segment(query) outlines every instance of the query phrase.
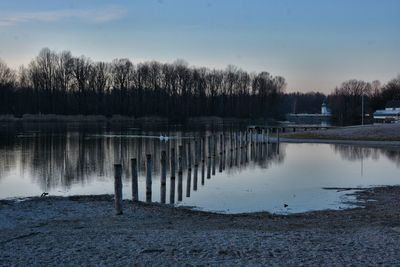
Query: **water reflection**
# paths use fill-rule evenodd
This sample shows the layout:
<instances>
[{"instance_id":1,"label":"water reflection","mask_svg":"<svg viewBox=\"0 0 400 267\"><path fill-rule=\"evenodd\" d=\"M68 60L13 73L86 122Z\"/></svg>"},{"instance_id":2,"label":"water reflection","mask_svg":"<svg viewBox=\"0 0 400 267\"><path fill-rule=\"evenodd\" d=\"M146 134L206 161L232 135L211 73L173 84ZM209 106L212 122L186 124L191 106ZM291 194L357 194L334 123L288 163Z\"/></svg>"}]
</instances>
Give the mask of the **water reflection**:
<instances>
[{"instance_id":1,"label":"water reflection","mask_svg":"<svg viewBox=\"0 0 400 267\"><path fill-rule=\"evenodd\" d=\"M205 168L207 172L207 180L216 175L216 168L218 164L218 173L225 171L231 174L235 173L248 166L258 165L263 168L268 168L272 162L278 162L284 160L284 154L278 158L276 153L265 153L269 150L276 151L276 144L259 144L255 147L247 145L240 146L233 142L231 148L225 151L225 145L219 142L226 143L226 138L231 134L221 132L213 133L205 132L203 136L194 136L190 134L179 132L170 132L169 135L177 137L166 142L157 138L150 138L146 136L155 136L155 132L143 132L134 134L90 133L84 132L52 132L42 134L38 133L26 135L19 134L0 139L0 180L16 169L24 176L27 176L40 186L41 190L48 191L54 188L61 188L67 191L72 185L79 184L85 185L91 183L93 179L100 180L113 178L113 163L121 163L123 167L123 179L127 181L131 176L131 159L135 158L137 162L137 171L143 178L146 174L146 154L152 154L152 168L153 180L158 180L161 172L160 156L162 151L166 151L166 162L171 163L171 151L178 151L178 146L187 147L182 153L182 171L186 171L186 196L190 196L190 190L197 190L197 166L194 171L192 189L192 158L201 159L201 185L204 185ZM178 200L182 200L182 187L183 177L178 175ZM209 136L209 151L206 157L204 140ZM166 170L171 175L171 181L175 179L175 174L171 174L171 165L167 163ZM254 161L244 160L250 152L253 156ZM191 149L196 142L201 149ZM216 138L219 134L223 134L224 138ZM226 169L226 161L230 163ZM178 167L178 161L174 167ZM210 134L215 137L211 138Z\"/></svg>"},{"instance_id":2,"label":"water reflection","mask_svg":"<svg viewBox=\"0 0 400 267\"><path fill-rule=\"evenodd\" d=\"M93 129L70 129L61 127L53 130L41 129L34 131L9 131L5 134L0 132L0 198L36 194L52 191L68 194L69 190L77 194L112 193L113 163L121 163L123 167L124 197L131 198L131 159L136 159L139 178L139 200L146 201L146 155L150 154L152 159L151 170L153 182L152 196L147 196L148 200L174 204L197 205L208 207L221 203L225 207L238 206L239 211L263 210L267 204L265 199L280 198L276 194L284 195L295 190L303 190L305 180L309 179L308 186L318 188L325 186L346 186L343 181L350 181L353 176L353 165L342 165L336 161L338 157L347 162L361 162L388 161L400 168L400 151L395 149L369 148L345 145L280 144L256 142L253 134L239 133L229 130L219 131L215 130L185 131L168 130L163 132L171 138L167 141L158 139L160 132L152 130L112 130L100 127ZM379 168L375 171L368 170L370 177L364 177L367 185L376 184ZM161 151L165 151L165 171L161 167ZM213 204L208 203L206 199L213 199ZM31 189L32 185L39 186L36 190ZM362 184L354 181L351 186ZM297 192L289 195L301 195ZM328 174L320 174L325 170ZM166 177L165 182L160 177Z\"/></svg>"},{"instance_id":3,"label":"water reflection","mask_svg":"<svg viewBox=\"0 0 400 267\"><path fill-rule=\"evenodd\" d=\"M377 160L381 157L385 157L394 163L398 166L400 166L400 148L377 148L365 147L345 145L338 145L336 144L331 146L334 152L339 154L342 158L351 161L359 161L362 159L369 159Z\"/></svg>"}]
</instances>

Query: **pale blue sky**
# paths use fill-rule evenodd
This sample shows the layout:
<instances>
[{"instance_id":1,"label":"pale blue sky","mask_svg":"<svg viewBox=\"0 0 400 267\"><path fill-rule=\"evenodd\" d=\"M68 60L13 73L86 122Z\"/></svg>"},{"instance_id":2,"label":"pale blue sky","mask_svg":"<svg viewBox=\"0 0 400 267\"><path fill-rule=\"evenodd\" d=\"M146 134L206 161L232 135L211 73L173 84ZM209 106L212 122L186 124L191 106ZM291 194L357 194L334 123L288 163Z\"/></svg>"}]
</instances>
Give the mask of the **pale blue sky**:
<instances>
[{"instance_id":1,"label":"pale blue sky","mask_svg":"<svg viewBox=\"0 0 400 267\"><path fill-rule=\"evenodd\" d=\"M286 78L288 85L287 91L322 91L328 93L343 81L354 78L369 81L377 79L386 82L400 74L400 0L274 0L266 1L249 0L245 1L223 0L136 0L131 1L79 0L1 0L0 5L0 57L15 69L21 64L27 64L44 46L57 51L70 50L75 55L85 55L95 60L109 61L119 57L128 57L135 63L148 60L171 62L178 58L186 59L191 65L224 68L230 63L249 71L266 71Z\"/></svg>"}]
</instances>

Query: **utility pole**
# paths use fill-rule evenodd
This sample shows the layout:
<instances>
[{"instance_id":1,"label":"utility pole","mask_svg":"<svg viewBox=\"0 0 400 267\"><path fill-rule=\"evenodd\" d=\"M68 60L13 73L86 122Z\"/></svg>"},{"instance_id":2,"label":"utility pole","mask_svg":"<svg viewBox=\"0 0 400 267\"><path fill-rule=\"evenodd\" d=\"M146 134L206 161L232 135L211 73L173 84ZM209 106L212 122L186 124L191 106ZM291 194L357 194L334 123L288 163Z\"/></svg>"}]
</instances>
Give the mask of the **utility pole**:
<instances>
[{"instance_id":1,"label":"utility pole","mask_svg":"<svg viewBox=\"0 0 400 267\"><path fill-rule=\"evenodd\" d=\"M364 91L362 91L362 125L364 125Z\"/></svg>"}]
</instances>

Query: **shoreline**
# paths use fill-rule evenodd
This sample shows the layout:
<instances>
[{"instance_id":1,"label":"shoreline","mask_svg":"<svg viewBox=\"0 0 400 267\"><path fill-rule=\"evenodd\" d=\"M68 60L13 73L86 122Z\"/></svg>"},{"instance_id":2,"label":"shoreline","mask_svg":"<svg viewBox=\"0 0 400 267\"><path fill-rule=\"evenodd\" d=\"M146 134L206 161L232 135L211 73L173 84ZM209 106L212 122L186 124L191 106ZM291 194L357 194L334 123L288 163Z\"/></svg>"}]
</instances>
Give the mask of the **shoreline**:
<instances>
[{"instance_id":1,"label":"shoreline","mask_svg":"<svg viewBox=\"0 0 400 267\"><path fill-rule=\"evenodd\" d=\"M400 186L388 186L364 189L353 193L364 207L341 210L326 210L284 215L271 214L266 212L245 214L218 214L158 204L150 204L125 200L123 204L125 214L118 216L114 214L113 195L32 198L25 201L16 201L0 200L0 253L1 265L73 265L77 264L92 265L118 265L135 264L140 266L151 265L236 265L312 265L336 263L340 265L381 264L392 265L400 263L398 254L400 226ZM331 190L343 190L332 187Z\"/></svg>"},{"instance_id":2,"label":"shoreline","mask_svg":"<svg viewBox=\"0 0 400 267\"><path fill-rule=\"evenodd\" d=\"M294 143L316 143L339 144L343 144L376 147L391 147L396 148L400 147L400 123L395 123L393 124L384 124L362 125L351 126L329 129L298 132L290 132L282 133L280 140L281 142Z\"/></svg>"},{"instance_id":3,"label":"shoreline","mask_svg":"<svg viewBox=\"0 0 400 267\"><path fill-rule=\"evenodd\" d=\"M339 144L348 145L361 146L374 147L399 148L400 150L400 141L383 141L363 140L359 140L325 139L310 139L292 138L288 138L282 137L281 139L280 137L280 142L285 143L305 143L326 144ZM271 137L272 140L276 141L276 138L272 139Z\"/></svg>"}]
</instances>

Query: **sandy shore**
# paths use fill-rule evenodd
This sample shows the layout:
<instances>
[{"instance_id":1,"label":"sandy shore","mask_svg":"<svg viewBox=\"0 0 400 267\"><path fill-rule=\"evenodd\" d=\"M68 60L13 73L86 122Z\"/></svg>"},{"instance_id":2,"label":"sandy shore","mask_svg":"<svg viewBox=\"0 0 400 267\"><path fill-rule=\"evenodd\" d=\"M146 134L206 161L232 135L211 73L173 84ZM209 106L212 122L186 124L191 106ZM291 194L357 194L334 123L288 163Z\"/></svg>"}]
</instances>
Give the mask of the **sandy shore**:
<instances>
[{"instance_id":1,"label":"sandy shore","mask_svg":"<svg viewBox=\"0 0 400 267\"><path fill-rule=\"evenodd\" d=\"M4 266L17 265L21 266L34 265L113 265L124 266L128 264L142 266L161 265L188 266L220 265L273 266L326 265L330 266L353 265L400 265L400 255L397 250L400 246L400 187L383 187L357 192L357 199L363 202L363 207L348 210L332 211L321 211L282 216L265 213L234 215L224 215L176 208L166 205L136 203L129 201L124 201L124 214L119 216L114 215L112 196L51 197L39 198L32 198L26 201L0 201L0 265Z\"/></svg>"}]
</instances>

